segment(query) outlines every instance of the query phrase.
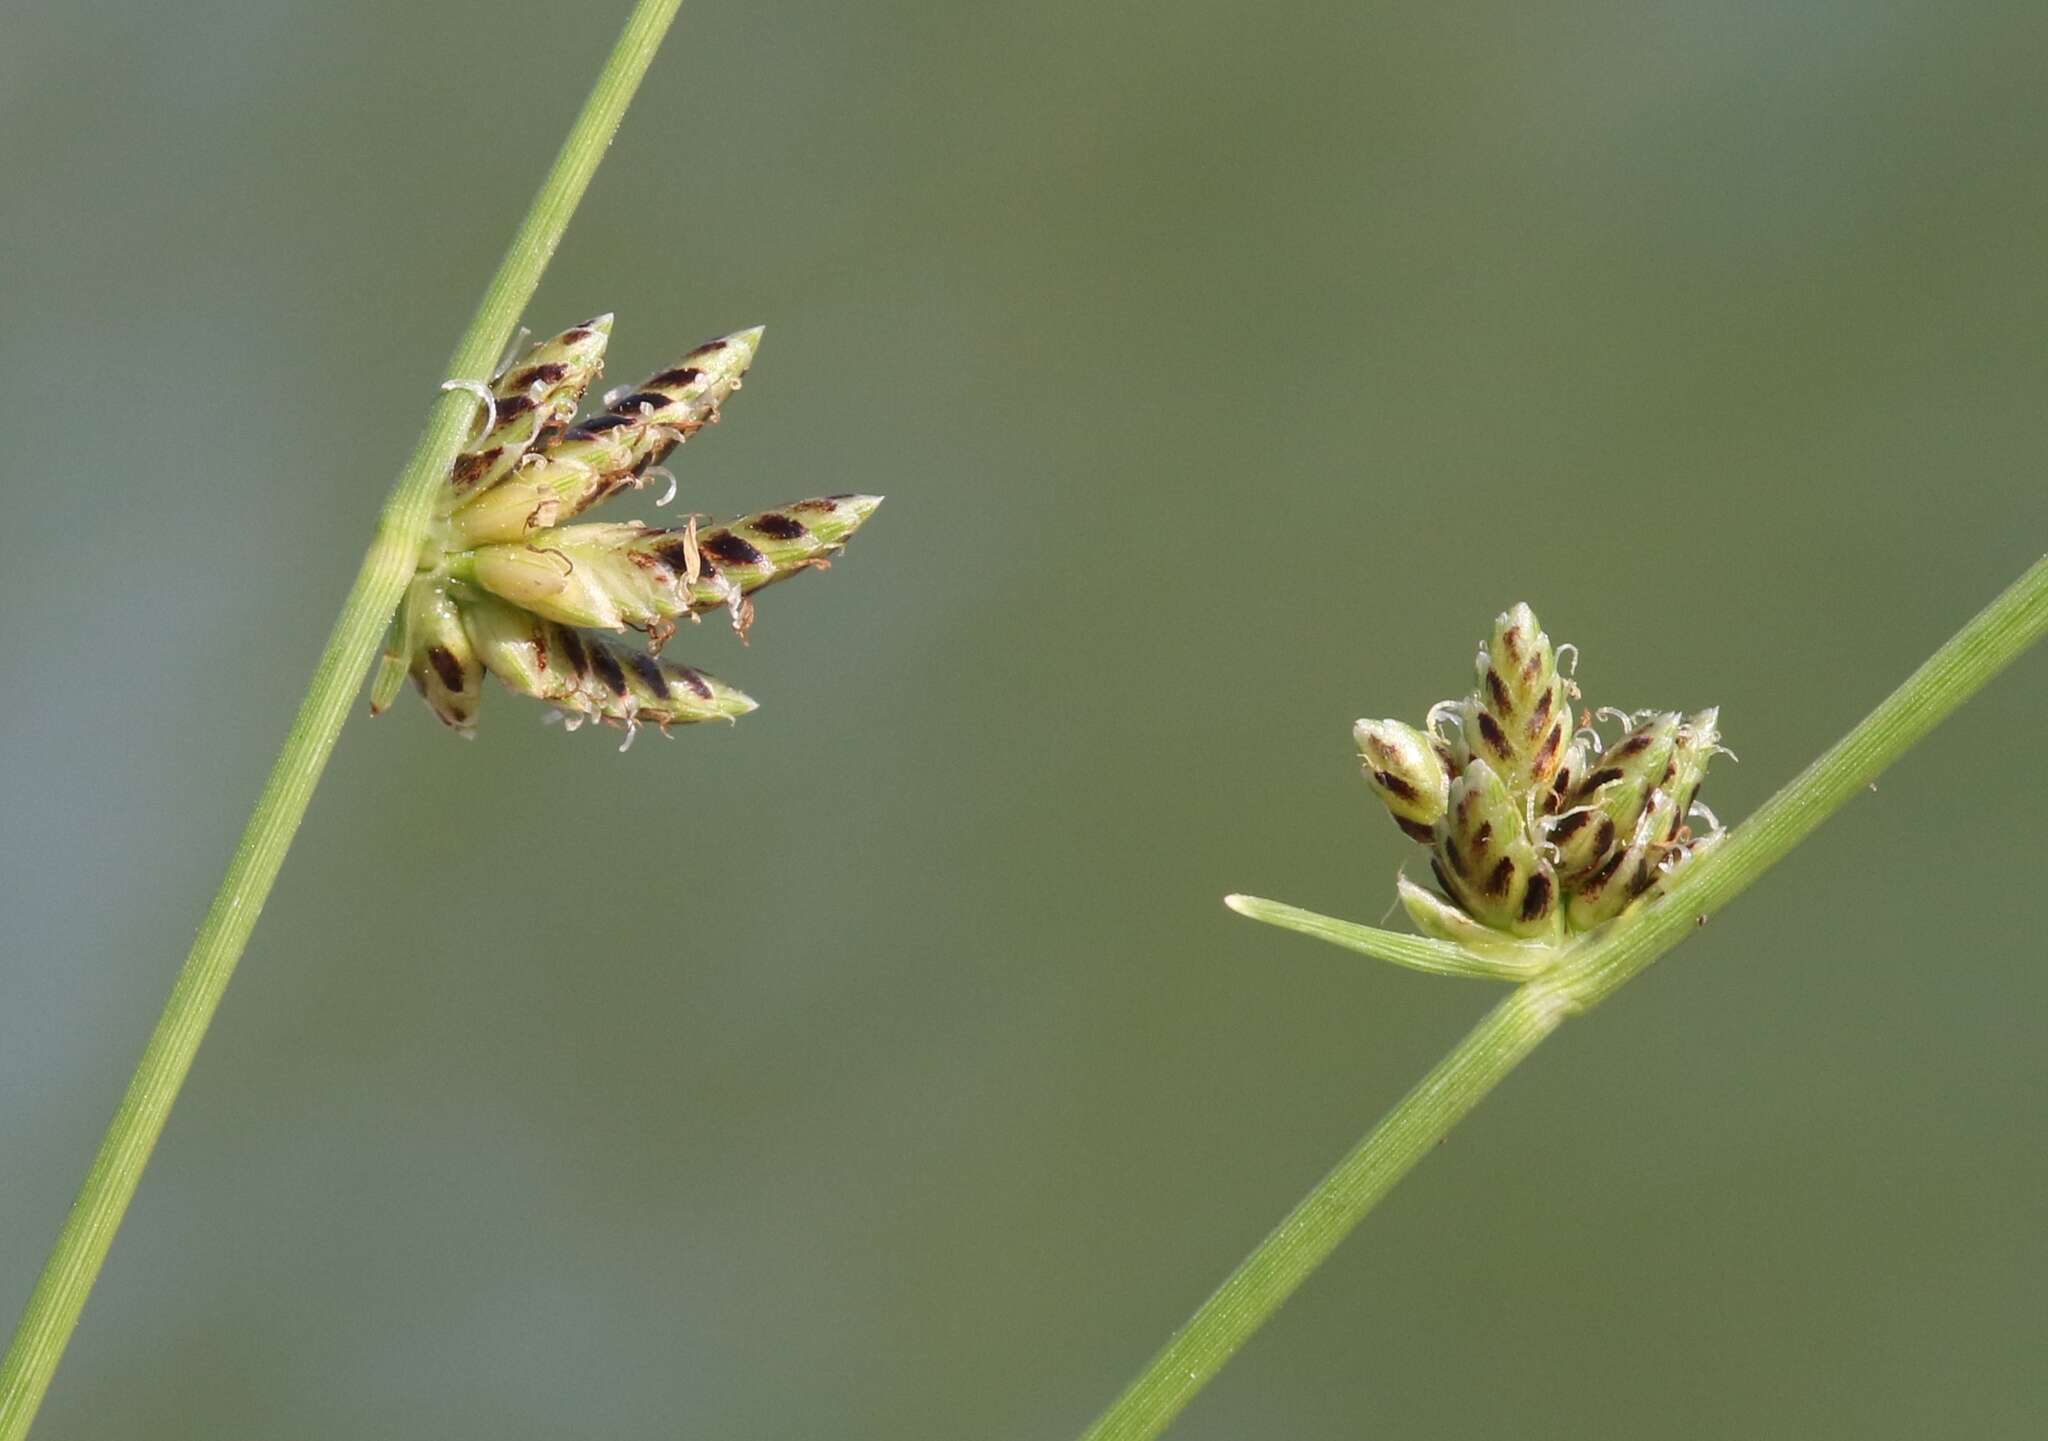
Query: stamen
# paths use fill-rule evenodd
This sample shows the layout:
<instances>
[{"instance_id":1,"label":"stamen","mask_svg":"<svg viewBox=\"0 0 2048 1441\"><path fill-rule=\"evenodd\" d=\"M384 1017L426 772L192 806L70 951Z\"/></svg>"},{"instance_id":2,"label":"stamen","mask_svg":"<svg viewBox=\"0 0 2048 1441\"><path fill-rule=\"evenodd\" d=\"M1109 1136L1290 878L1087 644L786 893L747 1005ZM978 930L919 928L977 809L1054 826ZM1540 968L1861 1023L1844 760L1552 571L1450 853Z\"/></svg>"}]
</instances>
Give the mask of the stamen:
<instances>
[{"instance_id":1,"label":"stamen","mask_svg":"<svg viewBox=\"0 0 2048 1441\"><path fill-rule=\"evenodd\" d=\"M685 569L683 579L685 586L694 586L702 574L702 560L698 537L698 526L699 516L694 513L688 516L684 535ZM697 619L693 612L692 621Z\"/></svg>"},{"instance_id":2,"label":"stamen","mask_svg":"<svg viewBox=\"0 0 2048 1441\"><path fill-rule=\"evenodd\" d=\"M656 617L646 628L648 639L648 650L651 655L658 656L665 645L675 635L677 628L676 622L669 618Z\"/></svg>"},{"instance_id":3,"label":"stamen","mask_svg":"<svg viewBox=\"0 0 2048 1441\"><path fill-rule=\"evenodd\" d=\"M754 620L756 607L753 600L735 587L734 599L730 602L733 628L743 644L748 643L748 633Z\"/></svg>"},{"instance_id":4,"label":"stamen","mask_svg":"<svg viewBox=\"0 0 2048 1441\"><path fill-rule=\"evenodd\" d=\"M558 497L547 496L538 502L522 523L523 529L529 530L550 528L559 516L561 503Z\"/></svg>"}]
</instances>

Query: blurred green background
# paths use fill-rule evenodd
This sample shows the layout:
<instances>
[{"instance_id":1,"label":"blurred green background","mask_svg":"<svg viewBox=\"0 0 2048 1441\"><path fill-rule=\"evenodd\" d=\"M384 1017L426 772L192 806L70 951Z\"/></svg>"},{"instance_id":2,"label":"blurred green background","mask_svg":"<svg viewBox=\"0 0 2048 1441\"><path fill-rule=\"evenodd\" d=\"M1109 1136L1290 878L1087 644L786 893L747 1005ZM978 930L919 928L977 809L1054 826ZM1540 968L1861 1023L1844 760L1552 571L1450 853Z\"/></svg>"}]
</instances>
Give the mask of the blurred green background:
<instances>
[{"instance_id":1,"label":"blurred green background","mask_svg":"<svg viewBox=\"0 0 2048 1441\"><path fill-rule=\"evenodd\" d=\"M1805 5L849 4L689 5L534 305L540 329L617 309L610 380L637 378L707 335L765 320L769 341L728 422L680 457L685 502L719 514L845 489L890 497L836 570L766 595L750 649L710 624L671 648L763 699L745 725L615 751L495 692L474 745L447 736L416 701L350 726L51 1395L40 1438L1066 1438L1078 1431L1248 1247L1493 998L1252 926L1218 904L1238 888L1374 921L1408 850L1352 771L1347 725L1451 694L1492 614L1519 597L1582 650L1589 701L1725 707L1717 808L1742 817L2048 545L2047 31L2038 5ZM219 875L447 355L626 6L91 0L0 19L0 385L10 400L0 569L5 953L0 955L0 1307L11 1325ZM1655 973L1549 1045L1408 1181L1182 1419L1176 1438L2039 1436L2048 1425L2043 893L2047 656L2031 656Z\"/></svg>"}]
</instances>

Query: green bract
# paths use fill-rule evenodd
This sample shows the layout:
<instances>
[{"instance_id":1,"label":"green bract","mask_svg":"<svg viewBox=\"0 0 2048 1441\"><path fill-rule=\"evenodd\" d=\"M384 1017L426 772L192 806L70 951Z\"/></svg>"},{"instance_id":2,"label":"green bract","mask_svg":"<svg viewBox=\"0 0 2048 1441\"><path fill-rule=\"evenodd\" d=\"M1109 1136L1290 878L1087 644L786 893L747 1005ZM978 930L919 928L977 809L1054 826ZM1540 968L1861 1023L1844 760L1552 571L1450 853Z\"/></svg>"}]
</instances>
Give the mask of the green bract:
<instances>
[{"instance_id":1,"label":"green bract","mask_svg":"<svg viewBox=\"0 0 2048 1441\"><path fill-rule=\"evenodd\" d=\"M1424 730L1391 720L1358 721L1353 731L1367 779L1404 833L1427 847L1435 891L1402 877L1398 893L1415 926L1432 937L1468 946L1514 941L1554 942L1605 923L1719 837L1719 827L1697 800L1709 760L1718 749L1717 712L1600 712L1621 721L1625 731L1609 745L1589 722L1574 731L1571 707L1579 688L1558 667L1557 651L1526 604L1498 615L1490 637L1477 654L1475 691L1431 708ZM1707 821L1706 834L1695 835L1689 821L1696 813Z\"/></svg>"},{"instance_id":2,"label":"green bract","mask_svg":"<svg viewBox=\"0 0 2048 1441\"><path fill-rule=\"evenodd\" d=\"M472 735L484 673L494 674L510 689L551 703L577 724L589 717L628 729L735 718L756 706L746 695L701 672L657 659L680 619L724 608L743 637L753 618L753 592L808 569L823 569L880 503L880 496L841 495L804 500L717 526L649 527L639 522L562 524L620 491L674 479L659 465L677 446L717 418L754 359L763 331L757 327L705 343L641 384L606 396L605 412L577 423L575 411L601 369L613 318L606 314L532 346L491 380L481 435L453 464L438 503L435 538L400 608L372 692L372 714L385 710L408 674L444 724ZM648 648L618 648L578 628L644 631Z\"/></svg>"}]
</instances>

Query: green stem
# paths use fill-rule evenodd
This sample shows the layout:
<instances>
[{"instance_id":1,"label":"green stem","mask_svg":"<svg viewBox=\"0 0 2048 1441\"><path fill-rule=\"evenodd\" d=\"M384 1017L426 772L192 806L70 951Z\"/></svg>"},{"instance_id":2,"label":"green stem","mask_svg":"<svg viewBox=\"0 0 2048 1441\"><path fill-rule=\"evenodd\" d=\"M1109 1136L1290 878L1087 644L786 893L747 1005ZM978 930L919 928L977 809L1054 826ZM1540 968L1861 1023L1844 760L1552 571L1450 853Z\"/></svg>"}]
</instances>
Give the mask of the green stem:
<instances>
[{"instance_id":1,"label":"green stem","mask_svg":"<svg viewBox=\"0 0 2048 1441\"><path fill-rule=\"evenodd\" d=\"M1723 841L1682 870L1666 894L1562 951L1552 967L1505 998L1365 1137L1249 1255L1086 1432L1082 1441L1141 1441L1158 1435L1237 1350L1433 1145L1568 1016L1595 1005L1658 959L1744 889L2048 630L2048 558L2041 560L1957 633L1868 716Z\"/></svg>"},{"instance_id":2,"label":"green stem","mask_svg":"<svg viewBox=\"0 0 2048 1441\"><path fill-rule=\"evenodd\" d=\"M382 511L378 529L315 669L313 679L200 930L0 1365L0 1441L21 1441L33 1421L167 1117L274 882L351 705L424 544L436 493L474 421L477 401L452 391L432 407L426 427ZM450 361L452 377L484 380L507 344L682 0L638 0Z\"/></svg>"}]
</instances>

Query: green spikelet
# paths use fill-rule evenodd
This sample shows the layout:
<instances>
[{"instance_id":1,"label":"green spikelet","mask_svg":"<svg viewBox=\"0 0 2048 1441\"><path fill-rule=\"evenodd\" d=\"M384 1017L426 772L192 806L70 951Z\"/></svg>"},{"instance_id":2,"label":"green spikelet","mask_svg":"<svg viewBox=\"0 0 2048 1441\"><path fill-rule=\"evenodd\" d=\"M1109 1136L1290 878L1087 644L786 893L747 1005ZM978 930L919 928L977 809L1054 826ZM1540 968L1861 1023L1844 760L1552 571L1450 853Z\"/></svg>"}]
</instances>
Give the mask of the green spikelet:
<instances>
[{"instance_id":1,"label":"green spikelet","mask_svg":"<svg viewBox=\"0 0 2048 1441\"><path fill-rule=\"evenodd\" d=\"M518 540L535 531L549 528L640 482L630 438L617 431L585 432L579 427L544 449L527 452L504 478L457 510L449 520L451 548L460 549L487 543Z\"/></svg>"},{"instance_id":2,"label":"green spikelet","mask_svg":"<svg viewBox=\"0 0 2048 1441\"><path fill-rule=\"evenodd\" d=\"M1636 823L1671 764L1680 719L1676 714L1658 713L1641 722L1602 754L1567 800L1563 812L1545 824L1546 839L1556 848L1560 873L1573 880L1596 871L1633 833Z\"/></svg>"},{"instance_id":3,"label":"green spikelet","mask_svg":"<svg viewBox=\"0 0 2048 1441\"><path fill-rule=\"evenodd\" d=\"M742 692L696 669L663 661L636 650L618 650L601 640L485 595L469 594L460 611L480 663L510 689L550 703L572 716L593 718L618 726L652 725L659 728L715 720L734 720L756 708L756 703Z\"/></svg>"},{"instance_id":4,"label":"green spikelet","mask_svg":"<svg viewBox=\"0 0 2048 1441\"><path fill-rule=\"evenodd\" d=\"M383 712L410 675L442 721L466 735L473 731L484 673L571 716L633 728L736 718L756 707L745 694L695 669L657 658L680 618L726 608L743 637L753 619L753 593L807 569L823 569L880 504L879 496L841 495L802 501L710 528L653 529L637 521L564 525L560 522L653 477L673 479L656 468L683 440L715 421L753 362L763 332L758 326L707 342L639 385L607 395L605 412L576 425L575 410L601 368L613 320L607 314L530 347L492 379L489 427L453 465L437 516L437 549L426 556L391 629L371 690L372 714ZM615 646L582 631L630 629L647 632L649 652Z\"/></svg>"},{"instance_id":5,"label":"green spikelet","mask_svg":"<svg viewBox=\"0 0 2048 1441\"><path fill-rule=\"evenodd\" d=\"M704 343L627 393L606 397L607 416L584 427L644 427L648 439L635 441L635 449L657 463L676 445L718 419L721 406L740 386L758 351L764 327L754 326Z\"/></svg>"},{"instance_id":6,"label":"green spikelet","mask_svg":"<svg viewBox=\"0 0 2048 1441\"><path fill-rule=\"evenodd\" d=\"M1590 750L1583 739L1575 737L1567 746L1542 800L1542 808L1548 814L1556 814L1568 808L1572 797L1590 770Z\"/></svg>"},{"instance_id":7,"label":"green spikelet","mask_svg":"<svg viewBox=\"0 0 2048 1441\"><path fill-rule=\"evenodd\" d=\"M431 573L416 578L408 588L395 617L372 685L371 713L378 716L387 708L410 677L439 719L466 737L472 735L480 694L482 672L469 638L461 625L460 608L443 577Z\"/></svg>"},{"instance_id":8,"label":"green spikelet","mask_svg":"<svg viewBox=\"0 0 2048 1441\"><path fill-rule=\"evenodd\" d=\"M1558 896L1554 873L1540 857L1526 825L1526 807L1485 760L1476 758L1450 783L1446 813L1437 828L1431 868L1451 898L1483 925L1517 936L1537 936L1555 930Z\"/></svg>"},{"instance_id":9,"label":"green spikelet","mask_svg":"<svg viewBox=\"0 0 2048 1441\"><path fill-rule=\"evenodd\" d=\"M1691 829L1698 792L1718 740L1718 712L1647 712L1623 719L1630 728L1610 746L1589 730L1571 734L1576 685L1558 670L1558 652L1525 604L1500 614L1477 659L1475 691L1431 708L1421 731L1393 720L1359 721L1353 731L1367 778L1405 833L1428 847L1438 891L1400 877L1399 898L1419 931L1472 949L1513 944L1538 950L1613 919L1720 837L1718 822L1702 837Z\"/></svg>"},{"instance_id":10,"label":"green spikelet","mask_svg":"<svg viewBox=\"0 0 2048 1441\"><path fill-rule=\"evenodd\" d=\"M637 386L607 398L607 411L540 443L499 470L503 478L460 508L451 520L452 542L457 548L522 538L532 531L554 527L627 488L634 487L684 440L718 419L723 402L739 388L758 351L763 327L754 327L705 343Z\"/></svg>"},{"instance_id":11,"label":"green spikelet","mask_svg":"<svg viewBox=\"0 0 2048 1441\"><path fill-rule=\"evenodd\" d=\"M1479 685L1467 716L1473 727L1465 732L1466 743L1496 769L1510 793L1519 798L1550 781L1562 759L1572 724L1565 680L1557 674L1554 648L1527 605L1519 604L1496 618L1492 636L1476 662Z\"/></svg>"},{"instance_id":12,"label":"green spikelet","mask_svg":"<svg viewBox=\"0 0 2048 1441\"><path fill-rule=\"evenodd\" d=\"M608 312L536 344L506 366L491 386L500 406L500 423L505 419L505 407L520 409L529 405L541 419L536 442L544 445L558 438L573 419L590 384L601 374L614 319Z\"/></svg>"},{"instance_id":13,"label":"green spikelet","mask_svg":"<svg viewBox=\"0 0 2048 1441\"><path fill-rule=\"evenodd\" d=\"M1364 775L1399 826L1408 835L1427 844L1434 842L1434 825L1445 814L1449 785L1447 767L1432 737L1397 720L1360 720L1355 723L1353 732Z\"/></svg>"},{"instance_id":14,"label":"green spikelet","mask_svg":"<svg viewBox=\"0 0 2048 1441\"><path fill-rule=\"evenodd\" d=\"M1662 785L1671 798L1674 815L1659 864L1659 888L1684 866L1721 842L1724 833L1711 811L1698 800L1710 758L1719 751L1718 709L1709 709L1687 716L1680 726L1669 771ZM1692 823L1697 816L1707 824L1705 832L1696 832Z\"/></svg>"},{"instance_id":15,"label":"green spikelet","mask_svg":"<svg viewBox=\"0 0 2048 1441\"><path fill-rule=\"evenodd\" d=\"M484 670L463 624L460 609L445 586L423 578L410 586L405 604L411 616L406 627L411 639L410 676L438 718L462 735L473 735Z\"/></svg>"},{"instance_id":16,"label":"green spikelet","mask_svg":"<svg viewBox=\"0 0 2048 1441\"><path fill-rule=\"evenodd\" d=\"M880 504L880 497L841 496L804 501L691 535L687 530L649 528L634 523L577 525L533 533L523 543L486 545L450 561L452 573L516 604L564 624L611 630L658 630L662 622L723 607L739 611L745 596L828 560Z\"/></svg>"},{"instance_id":17,"label":"green spikelet","mask_svg":"<svg viewBox=\"0 0 2048 1441\"><path fill-rule=\"evenodd\" d=\"M455 461L444 489L441 511L444 515L495 484L535 447L559 437L578 409L585 391L601 370L613 319L608 313L535 345L512 362L489 384L493 402L490 429Z\"/></svg>"},{"instance_id":18,"label":"green spikelet","mask_svg":"<svg viewBox=\"0 0 2048 1441\"><path fill-rule=\"evenodd\" d=\"M1680 822L1674 799L1658 789L1638 819L1627 846L1614 853L1599 869L1577 882L1569 901L1569 918L1574 930L1588 930L1611 919L1660 880L1662 863L1675 845Z\"/></svg>"}]
</instances>

